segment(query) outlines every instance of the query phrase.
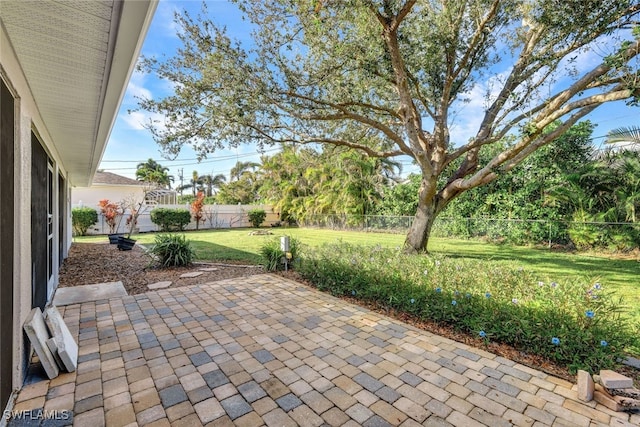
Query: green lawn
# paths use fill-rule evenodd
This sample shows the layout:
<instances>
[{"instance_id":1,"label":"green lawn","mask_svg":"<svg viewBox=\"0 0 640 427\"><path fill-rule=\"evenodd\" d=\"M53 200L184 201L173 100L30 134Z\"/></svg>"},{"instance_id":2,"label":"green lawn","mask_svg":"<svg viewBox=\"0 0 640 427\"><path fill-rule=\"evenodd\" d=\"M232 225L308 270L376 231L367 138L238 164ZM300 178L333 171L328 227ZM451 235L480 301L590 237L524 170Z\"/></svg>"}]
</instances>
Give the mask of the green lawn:
<instances>
[{"instance_id":1,"label":"green lawn","mask_svg":"<svg viewBox=\"0 0 640 427\"><path fill-rule=\"evenodd\" d=\"M605 287L611 289L624 298L629 314L634 321L640 322L640 261L632 259L617 259L611 256L579 255L549 251L544 249L493 244L475 240L432 238L428 247L431 253L452 257L460 257L494 261L503 264L509 264L537 272L541 281L547 282L554 281L559 282L568 277L579 277L592 282L598 281ZM272 229L274 236L249 235L250 229L235 229L196 231L186 232L186 236L192 242L198 260L233 260L256 264L259 259L258 251L264 242L286 235L299 239L304 245L315 246L340 240L354 244L369 245L379 245L387 247L400 247L404 240L404 235L394 234L296 228L289 229ZM155 238L153 233L134 236L141 244L151 244ZM105 241L107 236L77 237L77 241L88 242Z\"/></svg>"}]
</instances>

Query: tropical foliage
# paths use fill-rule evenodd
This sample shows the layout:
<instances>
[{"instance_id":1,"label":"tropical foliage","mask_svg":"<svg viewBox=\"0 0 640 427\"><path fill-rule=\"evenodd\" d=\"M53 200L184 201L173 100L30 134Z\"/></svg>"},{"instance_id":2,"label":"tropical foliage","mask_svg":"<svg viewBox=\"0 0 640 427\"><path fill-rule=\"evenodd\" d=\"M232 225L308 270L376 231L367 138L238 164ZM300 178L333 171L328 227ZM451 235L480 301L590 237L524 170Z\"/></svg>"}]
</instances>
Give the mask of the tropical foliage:
<instances>
[{"instance_id":1,"label":"tropical foliage","mask_svg":"<svg viewBox=\"0 0 640 427\"><path fill-rule=\"evenodd\" d=\"M606 142L610 144L617 143L627 143L633 145L640 145L640 127L636 126L631 127L622 127L614 129L608 133L607 137Z\"/></svg>"},{"instance_id":2,"label":"tropical foliage","mask_svg":"<svg viewBox=\"0 0 640 427\"><path fill-rule=\"evenodd\" d=\"M188 189L192 189L192 198L195 199L198 191L204 192L206 197L211 197L215 195L217 191L226 181L226 177L222 174L217 174L215 175L211 174L199 175L198 171L192 171L192 177L188 184L184 184L177 187L177 190L181 192ZM180 196L187 198L182 200L192 201L192 199L188 199L189 196Z\"/></svg>"},{"instance_id":3,"label":"tropical foliage","mask_svg":"<svg viewBox=\"0 0 640 427\"><path fill-rule=\"evenodd\" d=\"M174 180L174 176L168 175L169 168L164 167L152 159L149 159L145 162L137 164L136 174L136 178L140 181L152 184L160 188L171 188L171 184Z\"/></svg>"},{"instance_id":4,"label":"tropical foliage","mask_svg":"<svg viewBox=\"0 0 640 427\"><path fill-rule=\"evenodd\" d=\"M259 164L254 162L242 162L238 161L234 167L230 170L230 181L225 185L221 186L220 190L216 196L216 200L220 203L225 204L253 204L259 200L258 191L259 184L257 175L255 171Z\"/></svg>"},{"instance_id":5,"label":"tropical foliage","mask_svg":"<svg viewBox=\"0 0 640 427\"><path fill-rule=\"evenodd\" d=\"M600 249L627 250L640 247L638 216L640 209L640 151L611 149L602 151L593 149L591 138L593 126L590 122L583 122L574 126L557 140L535 152L510 172L504 174L488 185L471 190L454 200L443 212L441 221L436 222L434 234L464 237L481 236L491 238L495 236L516 243L543 243L572 244L581 249ZM395 186L378 206L378 213L382 215L411 215L417 204L414 190L420 185L421 176L413 175L407 181ZM495 224L496 230L491 230L489 225L479 227L482 222ZM604 222L620 223L630 222L629 226L622 224L607 226Z\"/></svg>"},{"instance_id":6,"label":"tropical foliage","mask_svg":"<svg viewBox=\"0 0 640 427\"><path fill-rule=\"evenodd\" d=\"M399 170L399 165L386 159L371 158L356 151L340 148L326 148L320 151L309 148L283 147L282 152L270 157L263 157L261 167L258 171L260 178L259 193L264 201L272 204L280 212L282 221L303 221L315 215L332 214L347 214L354 218L375 213L377 205L381 202L386 191L390 191L390 184L394 182L395 172Z\"/></svg>"}]
</instances>

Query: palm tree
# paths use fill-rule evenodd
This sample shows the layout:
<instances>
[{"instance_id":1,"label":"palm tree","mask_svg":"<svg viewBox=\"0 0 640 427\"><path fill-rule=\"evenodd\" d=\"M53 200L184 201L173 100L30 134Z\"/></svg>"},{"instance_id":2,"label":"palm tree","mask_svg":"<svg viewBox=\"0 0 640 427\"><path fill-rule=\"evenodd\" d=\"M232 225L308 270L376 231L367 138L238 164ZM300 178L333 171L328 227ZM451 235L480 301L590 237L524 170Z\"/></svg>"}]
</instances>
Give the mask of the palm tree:
<instances>
[{"instance_id":1,"label":"palm tree","mask_svg":"<svg viewBox=\"0 0 640 427\"><path fill-rule=\"evenodd\" d=\"M138 164L136 168L136 176L137 180L155 184L161 188L171 188L171 184L174 180L174 176L168 175L169 168L163 166L150 158L145 162Z\"/></svg>"},{"instance_id":2,"label":"palm tree","mask_svg":"<svg viewBox=\"0 0 640 427\"><path fill-rule=\"evenodd\" d=\"M189 185L191 189L192 187L193 196L196 196L198 191L202 189L203 182L201 178L196 170L195 169L192 173L192 178Z\"/></svg>"},{"instance_id":3,"label":"palm tree","mask_svg":"<svg viewBox=\"0 0 640 427\"><path fill-rule=\"evenodd\" d=\"M226 181L226 177L222 174L213 175L209 174L198 177L202 180L203 185L206 186L206 191L205 193L208 198L213 195L217 192L215 190L220 188Z\"/></svg>"},{"instance_id":4,"label":"palm tree","mask_svg":"<svg viewBox=\"0 0 640 427\"><path fill-rule=\"evenodd\" d=\"M632 126L630 127L621 127L610 131L607 136L605 143L609 144L621 142L627 142L633 145L640 145L640 126Z\"/></svg>"},{"instance_id":5,"label":"palm tree","mask_svg":"<svg viewBox=\"0 0 640 427\"><path fill-rule=\"evenodd\" d=\"M231 169L230 174L230 181L239 180L241 176L247 173L250 173L260 166L261 164L249 161L245 162L238 161L235 166Z\"/></svg>"},{"instance_id":6,"label":"palm tree","mask_svg":"<svg viewBox=\"0 0 640 427\"><path fill-rule=\"evenodd\" d=\"M204 180L203 182L203 177L199 175L197 171L194 170L192 173L192 177L187 184L181 185L177 187L177 190L181 192L184 190L191 189L194 197L196 196L198 191L203 191L204 187L203 186Z\"/></svg>"}]
</instances>

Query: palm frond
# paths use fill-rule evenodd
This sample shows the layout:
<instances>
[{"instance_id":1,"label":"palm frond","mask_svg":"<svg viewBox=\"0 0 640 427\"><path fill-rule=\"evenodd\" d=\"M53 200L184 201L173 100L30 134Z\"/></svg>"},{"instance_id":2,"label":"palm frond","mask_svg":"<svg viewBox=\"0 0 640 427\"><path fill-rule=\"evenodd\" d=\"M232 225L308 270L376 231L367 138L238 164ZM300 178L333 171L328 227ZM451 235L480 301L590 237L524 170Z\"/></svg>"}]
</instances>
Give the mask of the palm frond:
<instances>
[{"instance_id":1,"label":"palm frond","mask_svg":"<svg viewBox=\"0 0 640 427\"><path fill-rule=\"evenodd\" d=\"M640 126L633 126L629 127L622 127L611 130L608 134L606 138L605 143L610 144L620 142L630 142L634 144L640 144Z\"/></svg>"}]
</instances>

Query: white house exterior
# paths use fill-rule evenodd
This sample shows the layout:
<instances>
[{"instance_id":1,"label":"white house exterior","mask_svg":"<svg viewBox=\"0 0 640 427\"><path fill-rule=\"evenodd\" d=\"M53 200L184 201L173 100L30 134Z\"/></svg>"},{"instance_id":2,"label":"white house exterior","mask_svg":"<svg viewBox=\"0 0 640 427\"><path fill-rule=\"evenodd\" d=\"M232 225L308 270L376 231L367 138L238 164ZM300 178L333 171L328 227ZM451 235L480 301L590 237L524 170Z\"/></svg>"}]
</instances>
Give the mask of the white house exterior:
<instances>
[{"instance_id":1,"label":"white house exterior","mask_svg":"<svg viewBox=\"0 0 640 427\"><path fill-rule=\"evenodd\" d=\"M137 200L143 199L145 192L145 187L142 182L108 172L97 171L90 186L86 187L77 187L73 189L71 201L73 207L90 207L99 210L98 204L100 200L108 199L111 202L119 203L128 198L133 198Z\"/></svg>"},{"instance_id":2,"label":"white house exterior","mask_svg":"<svg viewBox=\"0 0 640 427\"><path fill-rule=\"evenodd\" d=\"M157 4L157 0L68 0L61 2L2 0L0 4L0 249L0 399L0 409L10 405L12 392L22 387L31 348L22 331L22 324L32 308L49 304L58 282L58 269L71 244L70 208L72 187L89 185L101 159L121 101Z\"/></svg>"}]
</instances>

